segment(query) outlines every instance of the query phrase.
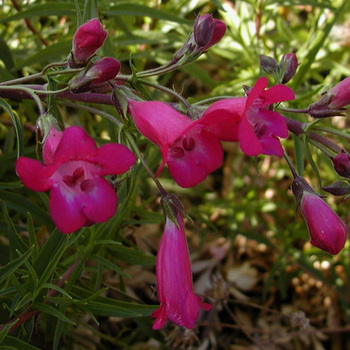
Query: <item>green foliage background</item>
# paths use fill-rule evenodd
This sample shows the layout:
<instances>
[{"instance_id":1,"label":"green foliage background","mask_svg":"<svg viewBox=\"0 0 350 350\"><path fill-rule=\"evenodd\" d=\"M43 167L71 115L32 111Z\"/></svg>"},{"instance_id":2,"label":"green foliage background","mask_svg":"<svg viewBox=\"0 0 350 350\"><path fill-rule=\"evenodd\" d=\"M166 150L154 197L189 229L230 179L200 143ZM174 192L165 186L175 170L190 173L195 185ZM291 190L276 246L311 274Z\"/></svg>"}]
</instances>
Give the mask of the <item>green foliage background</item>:
<instances>
[{"instance_id":1,"label":"green foliage background","mask_svg":"<svg viewBox=\"0 0 350 350\"><path fill-rule=\"evenodd\" d=\"M159 332L151 331L152 320L148 317L157 306L151 286L155 282L154 269L156 250L161 235L163 219L156 188L140 163L118 186L119 205L117 214L109 221L66 236L56 231L48 211L48 194L26 190L15 175L15 160L19 154L36 158L35 123L38 117L35 104L30 100L0 99L0 122L0 287L1 313L0 349L147 349L188 348L193 341L193 348L208 349L274 349L346 349L349 344L349 243L335 258L311 246L306 228L289 189L291 175L284 161L273 157L248 158L242 155L237 145L225 145L225 161L223 166L194 189L182 189L176 186L165 169L159 179L167 190L179 196L194 223L187 222L187 231L197 285L214 305L214 310L201 318L199 329L187 333L170 326ZM296 91L297 98L288 107L304 108L319 98L321 92L350 74L349 54L350 36L350 5L345 1L262 0L230 1L183 0L155 1L45 1L19 1L20 10L15 9L14 1L0 1L0 82L39 72L45 65L65 59L70 52L72 37L78 25L93 17L100 17L109 35L99 56L113 56L121 62L124 75L131 72L130 60L139 72L168 62L185 41L198 14L210 13L226 22L227 31L223 40L197 61L176 71L150 80L180 92L191 103L218 96L243 96L242 85L252 86L257 78L263 74L259 67L259 55L264 54L279 59L284 53L295 52L300 64L296 76L288 85ZM91 113L58 99L50 98L47 102L48 110L67 125L82 125L99 144L109 141L128 143L123 131L97 113ZM304 140L291 137L283 143L301 173L318 189L337 180L331 161L314 147L305 145ZM155 171L160 163L160 152L135 131L131 121L126 121L124 129L132 132L150 167ZM330 197L327 202L350 224L347 199ZM171 97L155 89L138 86L149 99L173 101ZM350 126L346 118L334 118L321 124L347 131ZM253 285L249 288L232 279L233 269L241 279L250 277ZM12 331L17 315L32 314L24 324ZM94 106L121 119L112 106ZM57 283L68 270L72 274L62 286ZM37 32L30 31L25 20L29 20ZM307 116L290 116L303 121L310 121ZM336 138L348 149L346 142ZM58 82L52 79L51 87Z\"/></svg>"}]
</instances>

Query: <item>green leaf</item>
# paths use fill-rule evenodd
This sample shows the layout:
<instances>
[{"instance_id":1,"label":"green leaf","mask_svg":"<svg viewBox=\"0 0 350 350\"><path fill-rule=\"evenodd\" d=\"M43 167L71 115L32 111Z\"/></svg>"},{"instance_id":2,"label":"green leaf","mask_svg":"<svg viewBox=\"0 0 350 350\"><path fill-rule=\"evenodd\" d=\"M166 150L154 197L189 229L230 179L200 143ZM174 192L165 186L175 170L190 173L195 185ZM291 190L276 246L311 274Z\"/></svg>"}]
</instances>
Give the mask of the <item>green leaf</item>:
<instances>
[{"instance_id":1,"label":"green leaf","mask_svg":"<svg viewBox=\"0 0 350 350\"><path fill-rule=\"evenodd\" d=\"M143 316L150 316L153 311L159 306L157 305L152 305L140 304L128 302L120 301L102 296L98 296L90 301L86 305L93 314L103 316L110 316L121 317L126 316L130 317ZM72 295L74 294L76 298L82 298L86 299L96 294L85 289L78 287L74 287L72 290Z\"/></svg>"},{"instance_id":2,"label":"green leaf","mask_svg":"<svg viewBox=\"0 0 350 350\"><path fill-rule=\"evenodd\" d=\"M53 307L49 305L40 302L36 302L31 305L31 307L32 309L48 314L64 322L74 325L76 325L75 322L72 321L62 313Z\"/></svg>"},{"instance_id":3,"label":"green leaf","mask_svg":"<svg viewBox=\"0 0 350 350\"><path fill-rule=\"evenodd\" d=\"M0 58L4 63L6 67L10 72L13 67L14 67L14 60L11 51L8 46L6 41L5 41L1 35L0 36Z\"/></svg>"},{"instance_id":4,"label":"green leaf","mask_svg":"<svg viewBox=\"0 0 350 350\"><path fill-rule=\"evenodd\" d=\"M17 20L27 18L46 16L55 16L55 17L64 15L71 16L75 16L76 12L74 8L70 2L57 1L55 2L48 2L44 4L35 5L31 4L28 8L24 8L18 13L14 15L1 19L0 23L6 23Z\"/></svg>"},{"instance_id":5,"label":"green leaf","mask_svg":"<svg viewBox=\"0 0 350 350\"><path fill-rule=\"evenodd\" d=\"M72 299L72 297L64 290L56 285L55 285L51 283L46 283L41 287L43 288L47 288L55 290L60 293L64 295L69 299Z\"/></svg>"},{"instance_id":6,"label":"green leaf","mask_svg":"<svg viewBox=\"0 0 350 350\"><path fill-rule=\"evenodd\" d=\"M41 250L34 264L34 268L39 278L39 287L46 283L49 278L57 267L57 265L63 253L65 252L69 238L69 236L63 234L56 230L51 234L49 239Z\"/></svg>"},{"instance_id":7,"label":"green leaf","mask_svg":"<svg viewBox=\"0 0 350 350\"><path fill-rule=\"evenodd\" d=\"M16 113L13 112L11 106L2 98L0 98L0 106L9 113L10 116L16 133L17 139L17 157L19 157L23 152L24 143L23 136L23 130L21 122L19 118Z\"/></svg>"},{"instance_id":8,"label":"green leaf","mask_svg":"<svg viewBox=\"0 0 350 350\"><path fill-rule=\"evenodd\" d=\"M167 12L164 12L158 9L148 7L143 5L136 4L130 3L122 3L113 6L107 11L102 12L106 15L111 16L127 15L131 16L150 17L182 24L187 24L191 25L193 22L189 20L176 16Z\"/></svg>"},{"instance_id":9,"label":"green leaf","mask_svg":"<svg viewBox=\"0 0 350 350\"><path fill-rule=\"evenodd\" d=\"M31 259L33 263L35 261L38 255L38 250L39 250L35 232L33 221L31 216L29 212L27 214L27 225L28 229L29 243L31 247L33 247L32 259Z\"/></svg>"},{"instance_id":10,"label":"green leaf","mask_svg":"<svg viewBox=\"0 0 350 350\"><path fill-rule=\"evenodd\" d=\"M39 63L45 63L54 61L58 61L60 60L69 54L71 49L72 43L71 38L66 40L62 40L47 47L31 56L25 58L22 62L17 64L14 69L18 70L24 67Z\"/></svg>"},{"instance_id":11,"label":"green leaf","mask_svg":"<svg viewBox=\"0 0 350 350\"><path fill-rule=\"evenodd\" d=\"M0 283L5 280L8 276L18 269L29 257L31 254L33 250L33 247L30 247L29 250L22 255L16 259L12 261L6 265L0 268Z\"/></svg>"},{"instance_id":12,"label":"green leaf","mask_svg":"<svg viewBox=\"0 0 350 350\"><path fill-rule=\"evenodd\" d=\"M4 338L5 338L12 327L13 326L20 320L18 319L17 319L12 322L4 326L4 327L0 332L0 345L3 342Z\"/></svg>"},{"instance_id":13,"label":"green leaf","mask_svg":"<svg viewBox=\"0 0 350 350\"><path fill-rule=\"evenodd\" d=\"M52 229L55 227L50 216L46 211L32 201L19 194L0 190L0 198L6 203L7 207L25 215L30 212L33 218L44 224L50 228L48 229Z\"/></svg>"},{"instance_id":14,"label":"green leaf","mask_svg":"<svg viewBox=\"0 0 350 350\"><path fill-rule=\"evenodd\" d=\"M28 248L20 236L15 228L13 223L8 213L7 208L3 201L0 200L0 205L2 206L4 219L7 224L7 228L8 236L10 243L10 250L11 256L14 260L17 256L16 250L17 251L24 253Z\"/></svg>"},{"instance_id":15,"label":"green leaf","mask_svg":"<svg viewBox=\"0 0 350 350\"><path fill-rule=\"evenodd\" d=\"M107 246L107 249L115 252L116 254L116 258L127 263L135 265L150 266L154 266L156 261L156 257L154 256L148 255L143 252L143 251L136 249L129 248L124 246L120 246L116 245L117 246Z\"/></svg>"},{"instance_id":16,"label":"green leaf","mask_svg":"<svg viewBox=\"0 0 350 350\"><path fill-rule=\"evenodd\" d=\"M11 336L7 336L4 340L2 344L9 346L11 346L18 350L42 350L25 342L17 338Z\"/></svg>"}]
</instances>

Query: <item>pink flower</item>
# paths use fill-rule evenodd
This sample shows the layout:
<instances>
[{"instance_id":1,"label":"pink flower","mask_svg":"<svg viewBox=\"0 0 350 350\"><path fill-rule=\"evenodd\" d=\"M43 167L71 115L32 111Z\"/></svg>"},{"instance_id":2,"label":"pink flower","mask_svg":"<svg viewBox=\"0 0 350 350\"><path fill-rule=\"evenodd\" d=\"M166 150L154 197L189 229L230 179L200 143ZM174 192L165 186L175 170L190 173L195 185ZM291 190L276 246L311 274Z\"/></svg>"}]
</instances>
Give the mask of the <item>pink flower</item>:
<instances>
[{"instance_id":1,"label":"pink flower","mask_svg":"<svg viewBox=\"0 0 350 350\"><path fill-rule=\"evenodd\" d=\"M327 106L332 109L337 109L342 108L350 104L350 77L348 77L343 80L337 84L329 91L327 95L333 95L330 104Z\"/></svg>"},{"instance_id":2,"label":"pink flower","mask_svg":"<svg viewBox=\"0 0 350 350\"><path fill-rule=\"evenodd\" d=\"M72 80L69 85L71 90L76 93L81 92L87 91L97 87L115 78L119 71L120 67L120 62L110 57L105 57L98 60L92 64L85 70L81 72L76 76Z\"/></svg>"},{"instance_id":3,"label":"pink flower","mask_svg":"<svg viewBox=\"0 0 350 350\"><path fill-rule=\"evenodd\" d=\"M279 102L295 99L294 93L291 89L283 85L277 85L273 86L267 90L265 90L268 84L267 78L263 77L258 79L254 86L248 93L248 97L242 119L238 127L238 138L241 150L248 156L255 156L261 154L283 156L283 149L278 138L288 138L288 130L285 119L280 114L269 109L269 105Z\"/></svg>"},{"instance_id":4,"label":"pink flower","mask_svg":"<svg viewBox=\"0 0 350 350\"><path fill-rule=\"evenodd\" d=\"M193 289L192 276L189 255L186 240L183 221L180 215L177 215L179 228L168 218L167 218L157 257L156 269L158 296L161 306L150 316L156 318L152 329L159 329L163 327L167 319L181 326L192 329L199 316L200 307L208 312L213 306L203 302L200 297L195 295Z\"/></svg>"},{"instance_id":5,"label":"pink flower","mask_svg":"<svg viewBox=\"0 0 350 350\"><path fill-rule=\"evenodd\" d=\"M24 185L32 190L40 192L50 191L50 211L57 228L64 233L71 233L84 226L88 226L98 222L104 222L115 214L117 206L117 198L113 186L102 176L125 173L136 161L135 155L125 146L115 143L105 144L98 148L93 140L82 128L73 126L60 132L52 128L43 146L43 162L25 157L19 157L16 164L16 171Z\"/></svg>"},{"instance_id":6,"label":"pink flower","mask_svg":"<svg viewBox=\"0 0 350 350\"><path fill-rule=\"evenodd\" d=\"M74 35L73 39L72 46L73 57L69 57L69 64L71 68L75 67L84 66L88 60L103 44L108 34L104 29L102 25L99 20L95 18L85 23L79 27Z\"/></svg>"},{"instance_id":7,"label":"pink flower","mask_svg":"<svg viewBox=\"0 0 350 350\"><path fill-rule=\"evenodd\" d=\"M216 135L208 130L207 125L201 125L198 121L194 121L178 112L166 104L159 101L141 102L129 100L129 111L137 128L142 134L159 147L163 158L163 162L157 172L158 175L166 163L172 176L179 186L187 188L194 186L204 180L210 172L214 171L221 165L223 158L223 152L220 141Z\"/></svg>"},{"instance_id":8,"label":"pink flower","mask_svg":"<svg viewBox=\"0 0 350 350\"><path fill-rule=\"evenodd\" d=\"M198 51L204 52L208 50L212 46L219 42L222 38L225 33L226 29L225 23L219 20L215 19L210 14L206 14L197 18L195 22L193 31L194 39Z\"/></svg>"},{"instance_id":9,"label":"pink flower","mask_svg":"<svg viewBox=\"0 0 350 350\"><path fill-rule=\"evenodd\" d=\"M304 218L307 224L308 230L311 238L310 243L315 246L331 254L338 254L343 248L346 241L348 228L339 217L308 184L302 177L296 177L292 184L292 189L296 199L297 203L300 207Z\"/></svg>"}]
</instances>

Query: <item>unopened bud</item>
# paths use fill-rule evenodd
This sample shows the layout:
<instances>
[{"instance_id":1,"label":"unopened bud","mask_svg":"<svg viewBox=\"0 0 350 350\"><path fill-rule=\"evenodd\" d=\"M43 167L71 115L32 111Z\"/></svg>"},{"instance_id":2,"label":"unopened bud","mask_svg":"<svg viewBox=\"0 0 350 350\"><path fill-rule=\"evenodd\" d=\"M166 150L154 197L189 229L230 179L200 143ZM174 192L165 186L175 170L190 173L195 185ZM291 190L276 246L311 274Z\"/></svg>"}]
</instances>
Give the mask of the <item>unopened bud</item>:
<instances>
[{"instance_id":1,"label":"unopened bud","mask_svg":"<svg viewBox=\"0 0 350 350\"><path fill-rule=\"evenodd\" d=\"M297 176L292 183L292 189L296 199L297 204L299 205L303 216L306 222L311 239L309 243L331 254L338 254L343 248L345 244L348 229L341 219L311 187L303 178Z\"/></svg>"},{"instance_id":2,"label":"unopened bud","mask_svg":"<svg viewBox=\"0 0 350 350\"><path fill-rule=\"evenodd\" d=\"M296 56L295 53L290 53L283 55L279 64L279 68L282 73L283 71L282 83L284 84L291 80L295 74L298 66L298 61Z\"/></svg>"},{"instance_id":3,"label":"unopened bud","mask_svg":"<svg viewBox=\"0 0 350 350\"><path fill-rule=\"evenodd\" d=\"M71 68L77 68L85 66L89 59L103 44L108 34L106 30L105 31L103 27L99 20L95 18L87 22L79 27L75 33L73 38L72 47L72 52L68 59L68 63Z\"/></svg>"},{"instance_id":4,"label":"unopened bud","mask_svg":"<svg viewBox=\"0 0 350 350\"><path fill-rule=\"evenodd\" d=\"M215 19L210 14L206 14L197 18L195 22L193 30L194 38L198 50L202 52L206 51L210 47L214 45L220 41L225 33L226 29L225 23L219 20Z\"/></svg>"},{"instance_id":5,"label":"unopened bud","mask_svg":"<svg viewBox=\"0 0 350 350\"><path fill-rule=\"evenodd\" d=\"M105 83L115 78L119 72L120 66L119 62L113 58L109 57L105 57L100 59L91 65L81 72L71 80L69 85L72 92L77 93L88 91Z\"/></svg>"},{"instance_id":6,"label":"unopened bud","mask_svg":"<svg viewBox=\"0 0 350 350\"><path fill-rule=\"evenodd\" d=\"M341 181L337 181L332 184L328 186L322 187L323 190L335 196L342 196L346 195L350 193L350 186L348 182Z\"/></svg>"},{"instance_id":7,"label":"unopened bud","mask_svg":"<svg viewBox=\"0 0 350 350\"><path fill-rule=\"evenodd\" d=\"M333 163L335 171L341 176L348 178L350 178L350 157L349 153L345 152L341 152L333 158Z\"/></svg>"},{"instance_id":8,"label":"unopened bud","mask_svg":"<svg viewBox=\"0 0 350 350\"><path fill-rule=\"evenodd\" d=\"M278 65L277 61L273 58L268 56L262 55L260 55L259 58L259 64L263 71L270 75L276 74L277 69Z\"/></svg>"},{"instance_id":9,"label":"unopened bud","mask_svg":"<svg viewBox=\"0 0 350 350\"><path fill-rule=\"evenodd\" d=\"M329 105L329 107L333 109L337 109L342 108L350 104L350 77L348 77L340 82L332 88L328 93L333 95L333 97Z\"/></svg>"}]
</instances>

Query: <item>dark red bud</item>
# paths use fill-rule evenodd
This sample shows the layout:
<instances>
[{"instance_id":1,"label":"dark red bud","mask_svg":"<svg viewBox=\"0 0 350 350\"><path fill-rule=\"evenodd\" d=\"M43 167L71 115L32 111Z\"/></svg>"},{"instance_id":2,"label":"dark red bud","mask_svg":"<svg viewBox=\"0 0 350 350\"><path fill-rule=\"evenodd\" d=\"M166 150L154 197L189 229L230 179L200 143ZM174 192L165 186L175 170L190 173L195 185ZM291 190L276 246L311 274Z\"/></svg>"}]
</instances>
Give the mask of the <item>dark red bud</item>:
<instances>
[{"instance_id":1,"label":"dark red bud","mask_svg":"<svg viewBox=\"0 0 350 350\"><path fill-rule=\"evenodd\" d=\"M337 181L332 184L328 186L324 187L322 187L323 190L335 196L343 196L350 193L350 185L348 182L338 181Z\"/></svg>"},{"instance_id":2,"label":"dark red bud","mask_svg":"<svg viewBox=\"0 0 350 350\"><path fill-rule=\"evenodd\" d=\"M296 56L294 53L290 53L282 56L279 66L280 70L284 72L282 80L283 85L284 84L291 80L295 74L298 66L298 61Z\"/></svg>"},{"instance_id":3,"label":"dark red bud","mask_svg":"<svg viewBox=\"0 0 350 350\"><path fill-rule=\"evenodd\" d=\"M335 171L341 176L348 178L350 178L350 155L344 151L333 158L333 163Z\"/></svg>"},{"instance_id":4,"label":"dark red bud","mask_svg":"<svg viewBox=\"0 0 350 350\"><path fill-rule=\"evenodd\" d=\"M270 75L276 73L278 65L277 61L273 58L268 56L262 55L260 55L259 58L259 64L263 71Z\"/></svg>"}]
</instances>

